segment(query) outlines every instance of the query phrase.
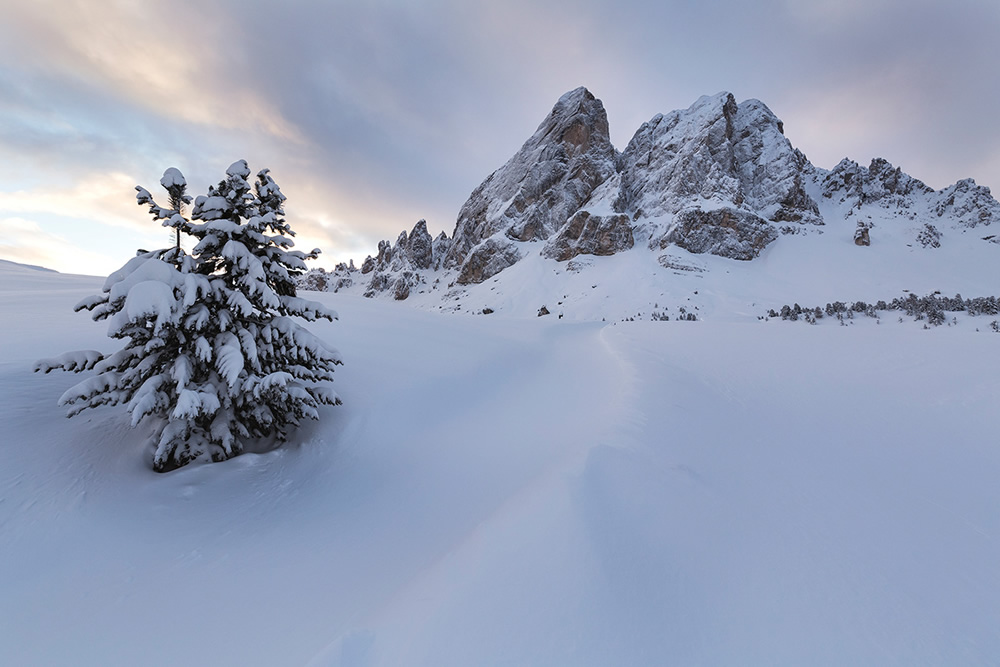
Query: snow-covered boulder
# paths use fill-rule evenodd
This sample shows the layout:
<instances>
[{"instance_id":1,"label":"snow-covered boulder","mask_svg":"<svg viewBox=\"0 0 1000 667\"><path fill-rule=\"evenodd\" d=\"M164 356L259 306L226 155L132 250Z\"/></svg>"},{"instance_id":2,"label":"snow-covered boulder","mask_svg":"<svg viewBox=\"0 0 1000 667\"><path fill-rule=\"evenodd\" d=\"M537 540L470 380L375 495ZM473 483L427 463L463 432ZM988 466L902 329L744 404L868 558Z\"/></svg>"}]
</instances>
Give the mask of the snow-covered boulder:
<instances>
[{"instance_id":1,"label":"snow-covered boulder","mask_svg":"<svg viewBox=\"0 0 1000 667\"><path fill-rule=\"evenodd\" d=\"M854 235L854 245L866 247L871 245L870 232L870 226L865 222L859 219Z\"/></svg>"}]
</instances>

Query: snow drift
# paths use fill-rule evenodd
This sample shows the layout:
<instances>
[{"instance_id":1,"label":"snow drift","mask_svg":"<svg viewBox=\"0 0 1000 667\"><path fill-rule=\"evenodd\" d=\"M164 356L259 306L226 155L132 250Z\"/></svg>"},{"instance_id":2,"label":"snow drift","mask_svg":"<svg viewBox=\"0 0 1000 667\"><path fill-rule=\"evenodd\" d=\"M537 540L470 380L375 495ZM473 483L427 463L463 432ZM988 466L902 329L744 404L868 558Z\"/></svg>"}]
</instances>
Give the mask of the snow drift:
<instances>
[{"instance_id":1,"label":"snow drift","mask_svg":"<svg viewBox=\"0 0 1000 667\"><path fill-rule=\"evenodd\" d=\"M108 349L102 325L72 314L72 304L99 288L101 280L0 266L0 424L0 591L0 664L155 665L198 664L274 665L939 664L988 665L1000 654L1000 540L996 396L1000 396L997 335L980 316L925 330L915 321L857 319L849 326L762 321L742 301L707 286L726 269L701 272L686 258L714 306L697 321L588 322L502 315L457 318L343 294L313 295L341 313L341 321L315 325L317 335L337 342L346 360L337 378L344 405L299 431L290 447L156 476L134 454L140 439L122 412L98 408L86 422L66 420L55 401L72 380L31 374L34 359L68 347ZM786 262L782 276L815 302L829 285L809 286ZM606 287L620 265L587 269Z\"/></svg>"}]
</instances>

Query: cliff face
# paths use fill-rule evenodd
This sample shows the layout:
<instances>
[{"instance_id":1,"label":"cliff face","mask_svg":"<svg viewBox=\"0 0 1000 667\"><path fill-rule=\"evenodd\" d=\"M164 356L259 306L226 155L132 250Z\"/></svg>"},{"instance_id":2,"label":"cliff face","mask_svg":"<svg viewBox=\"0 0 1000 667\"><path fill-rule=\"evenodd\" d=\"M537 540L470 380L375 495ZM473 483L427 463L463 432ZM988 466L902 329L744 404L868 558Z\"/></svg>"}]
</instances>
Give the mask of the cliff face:
<instances>
[{"instance_id":1,"label":"cliff face","mask_svg":"<svg viewBox=\"0 0 1000 667\"><path fill-rule=\"evenodd\" d=\"M443 265L459 270L458 283L479 282L514 264L522 253L515 246L515 242L548 241L542 253L561 262L582 254L613 254L634 246L633 227L647 220L662 219L651 243L660 245L668 237L685 245L668 218L686 209L730 209L731 215L686 216L688 223L698 219L698 238L687 245L749 260L778 235L766 221L822 224L818 208L803 186L803 173L809 161L785 139L782 124L766 106L754 99L739 105L728 92L700 99L688 109L656 116L641 127L620 156L610 143L607 118L602 103L583 87L565 94L523 147L474 191L459 213L452 245ZM704 243L706 235L718 242Z\"/></svg>"},{"instance_id":2,"label":"cliff face","mask_svg":"<svg viewBox=\"0 0 1000 667\"><path fill-rule=\"evenodd\" d=\"M583 87L563 95L532 136L506 164L492 174L475 190L459 212L451 248L444 261L447 268L460 268L475 247L491 237L497 237L492 245L499 251L510 254L510 241L548 240L588 200L595 189L615 173L616 152L610 141L606 113L601 102Z\"/></svg>"},{"instance_id":3,"label":"cliff face","mask_svg":"<svg viewBox=\"0 0 1000 667\"><path fill-rule=\"evenodd\" d=\"M939 247L942 235L938 227L965 230L1000 222L1000 206L987 189L965 179L938 193L883 159L875 158L867 168L846 159L829 171L815 167L785 137L783 123L759 100L736 101L730 92L702 97L687 109L657 115L640 127L621 154L610 143L607 117L602 102L583 87L564 94L520 150L476 188L459 212L452 239L443 234L432 242L423 222L392 244L382 241L377 257L368 257L361 271L372 274L366 294L388 291L403 299L432 272L447 271L459 285L480 283L495 276L533 252L561 262L583 255L612 255L632 248L639 240L658 252L674 244L692 253L709 253L737 260L754 260L783 234L818 233L825 224L846 222L846 236L862 234L866 243L878 242L877 226L893 220L921 221L912 237L924 247Z\"/></svg>"},{"instance_id":4,"label":"cliff face","mask_svg":"<svg viewBox=\"0 0 1000 667\"><path fill-rule=\"evenodd\" d=\"M707 209L727 206L743 209L773 221L820 222L818 208L803 188L803 169L808 163L804 155L793 148L783 134L783 125L764 104L754 99L738 105L730 93L723 93L710 97L703 97L686 110L656 116L638 129L622 156L622 183L615 209L641 216L652 217L674 214L683 209L708 203Z\"/></svg>"}]
</instances>

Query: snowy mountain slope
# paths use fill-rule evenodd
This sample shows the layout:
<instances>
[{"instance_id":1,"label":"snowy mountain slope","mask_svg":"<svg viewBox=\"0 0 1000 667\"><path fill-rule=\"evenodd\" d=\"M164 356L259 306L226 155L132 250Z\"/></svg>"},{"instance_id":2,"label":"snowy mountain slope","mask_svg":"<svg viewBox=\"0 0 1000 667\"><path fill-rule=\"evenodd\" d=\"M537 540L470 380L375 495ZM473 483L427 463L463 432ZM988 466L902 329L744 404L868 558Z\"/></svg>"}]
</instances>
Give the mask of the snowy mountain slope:
<instances>
[{"instance_id":1,"label":"snowy mountain slope","mask_svg":"<svg viewBox=\"0 0 1000 667\"><path fill-rule=\"evenodd\" d=\"M737 308L760 284L742 284L723 257L681 256L707 270L669 273L698 289L706 315L700 322L576 322L520 312L518 295L491 317L452 317L339 293L314 294L341 313L341 321L310 327L344 352L335 385L346 404L329 409L288 448L156 476L140 456L142 436L114 409L67 421L54 402L75 377L29 373L34 359L76 347L108 348L104 327L70 310L100 279L8 270L0 284L0 424L0 664L163 665L771 664L991 664L1000 651L996 627L1000 614L997 411L1000 381L997 335L970 318L925 332L915 324L859 320L849 327L759 321ZM783 296L816 279L813 295L866 283L823 284L823 273L877 275L877 263L816 269L790 243L753 260ZM593 259L608 263L556 277L543 257L510 267L524 291L604 271L601 289L624 288L632 258L625 254ZM838 261L858 249L845 237ZM809 244L825 238L812 235L786 239ZM932 250L906 249L918 262Z\"/></svg>"},{"instance_id":2,"label":"snowy mountain slope","mask_svg":"<svg viewBox=\"0 0 1000 667\"><path fill-rule=\"evenodd\" d=\"M794 264L814 265L837 284L866 286L880 283L887 261L894 279L878 297L890 299L927 276L927 290L993 292L995 283L980 280L1000 252L1000 237L990 225L1000 224L1000 205L987 189L968 179L937 192L880 158L865 167L846 159L829 171L816 167L786 139L783 123L758 99L739 103L728 93L702 97L687 109L658 115L642 125L620 155L609 142L604 105L583 87L563 96L524 146L475 190L460 211L452 239L442 233L429 250L412 257L405 231L395 245L383 241L377 257L368 257L360 272L343 265L330 277L321 277L329 288L373 297L388 296L433 309L475 311L510 302L509 294L519 294L521 312L567 299L587 305L566 316L613 319L651 313L660 299L686 301L702 278L725 283L730 273L755 286L753 303L776 296L767 265L770 255L803 254ZM615 297L625 297L629 307L606 304L598 287L608 272L591 267L627 272L632 290L614 290ZM516 275L562 275L537 294L528 295ZM700 267L703 271L657 270L658 265ZM809 279L800 285L802 293L781 298L808 299ZM872 270L874 274L838 276L837 265L845 271ZM502 298L492 299L478 286L489 283ZM850 290L831 297L840 300L863 298ZM615 254L631 257L626 265L606 258ZM524 261L539 267L516 269ZM844 240L862 247L843 248Z\"/></svg>"},{"instance_id":3,"label":"snowy mountain slope","mask_svg":"<svg viewBox=\"0 0 1000 667\"><path fill-rule=\"evenodd\" d=\"M939 247L923 246L917 240L925 223L899 216L893 211L875 207L861 214L871 229L872 246L859 248L853 241L858 213L804 233L785 235L750 262L694 253L675 246L650 251L641 229L633 248L610 256L580 256L563 263L526 250L524 258L481 284L453 285L454 273L414 272L419 277L404 303L423 309L481 315L484 309L518 317L534 316L543 305L554 315L574 320L652 319L654 312L676 319L682 307L697 314L698 319L753 320L774 308L793 303L820 305L834 301L891 299L913 293L922 296L938 291L949 296L959 293L966 297L997 295L996 263L1000 246L982 241L984 228L940 228ZM366 288L364 277L355 275L356 283L338 293L361 295ZM835 210L839 204L821 198L820 210Z\"/></svg>"}]
</instances>

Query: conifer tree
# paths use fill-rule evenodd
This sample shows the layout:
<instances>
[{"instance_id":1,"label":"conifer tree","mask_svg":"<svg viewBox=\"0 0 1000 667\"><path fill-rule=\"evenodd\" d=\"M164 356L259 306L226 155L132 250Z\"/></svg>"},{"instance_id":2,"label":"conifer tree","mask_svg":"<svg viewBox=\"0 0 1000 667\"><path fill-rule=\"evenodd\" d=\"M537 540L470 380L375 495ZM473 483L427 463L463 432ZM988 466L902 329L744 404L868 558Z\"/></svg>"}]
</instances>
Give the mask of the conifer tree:
<instances>
[{"instance_id":1,"label":"conifer tree","mask_svg":"<svg viewBox=\"0 0 1000 667\"><path fill-rule=\"evenodd\" d=\"M294 233L284 218L284 196L266 169L260 172L251 188L247 163L241 160L230 166L223 181L195 200L190 221L182 213L182 205L192 201L185 193L186 184L178 169L168 169L161 181L170 198L170 208L160 207L146 189L137 186L139 204L148 206L153 218L198 241L189 255L179 247L140 253L107 279L102 294L82 300L75 309L93 311L94 320L109 319L109 336L125 340L124 348L108 356L88 350L37 363L36 370L96 371L95 375L67 390L59 402L70 406L69 416L99 405L126 404L134 426L142 422L152 423L153 470L168 471L198 459L221 461L241 453L247 441L265 438L284 440L303 418L317 419L319 405L338 405L340 400L329 385L340 355L292 318L336 320L336 314L320 304L296 297L295 278L306 270L305 261L320 253L292 251Z\"/></svg>"}]
</instances>

